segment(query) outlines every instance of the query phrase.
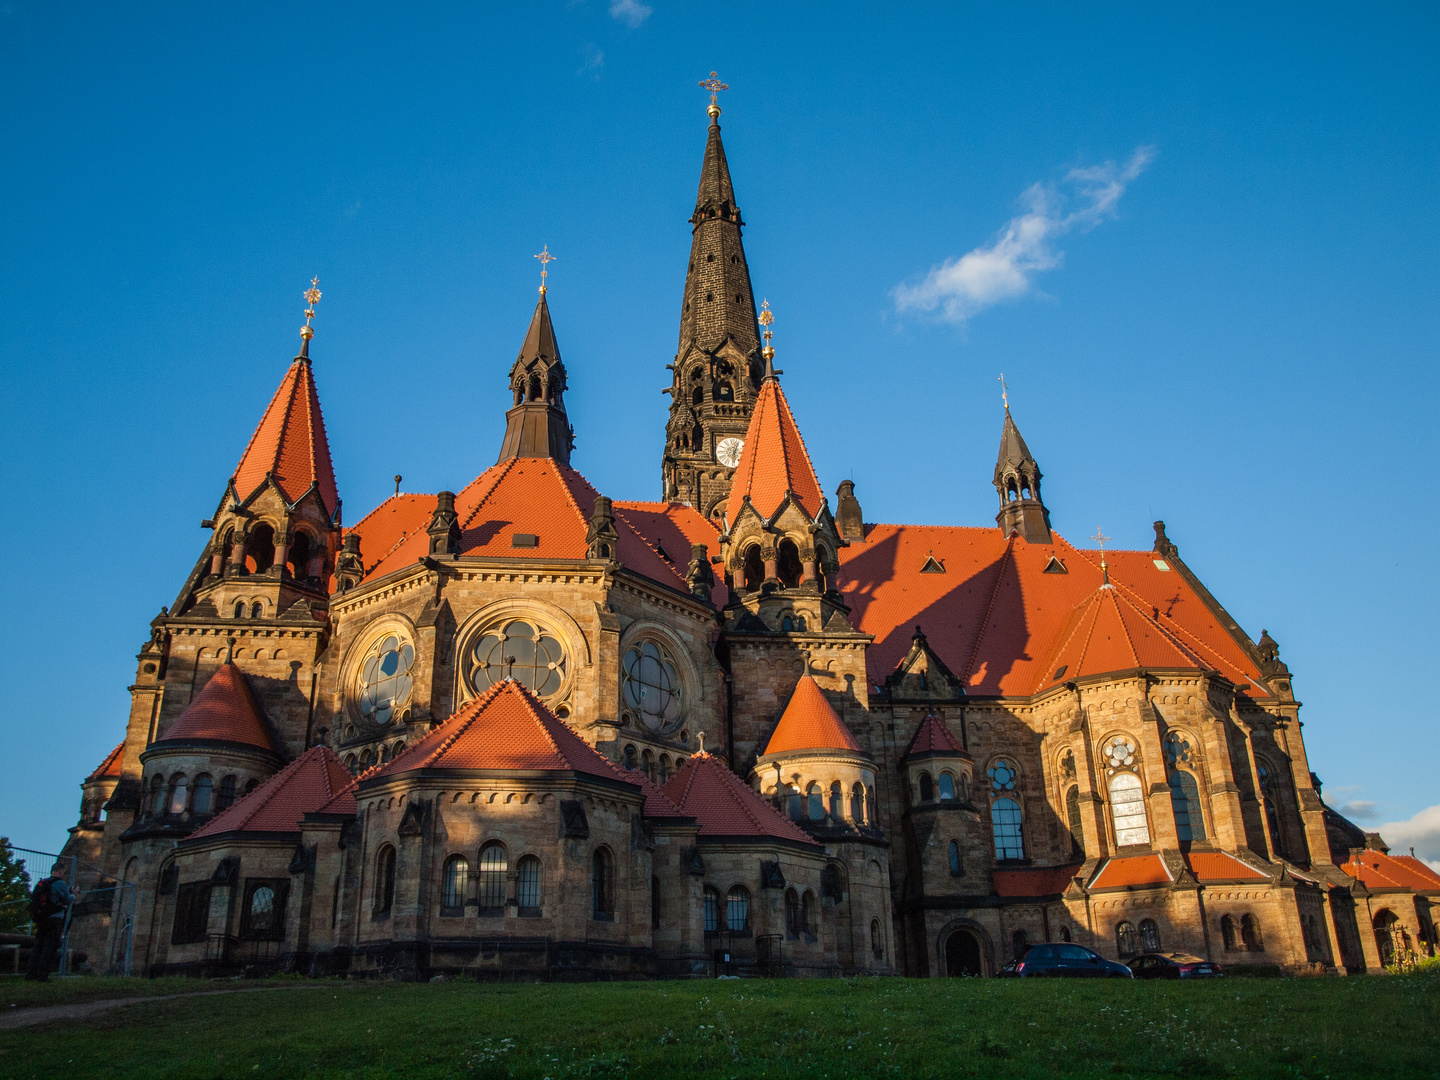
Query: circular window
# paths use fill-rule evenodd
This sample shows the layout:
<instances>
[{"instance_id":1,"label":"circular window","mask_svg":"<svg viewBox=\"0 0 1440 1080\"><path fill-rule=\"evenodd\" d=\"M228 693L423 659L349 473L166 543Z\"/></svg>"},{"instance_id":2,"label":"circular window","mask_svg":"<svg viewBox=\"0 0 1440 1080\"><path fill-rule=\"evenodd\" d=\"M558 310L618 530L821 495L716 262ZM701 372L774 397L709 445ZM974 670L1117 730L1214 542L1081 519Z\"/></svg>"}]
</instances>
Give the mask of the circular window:
<instances>
[{"instance_id":1,"label":"circular window","mask_svg":"<svg viewBox=\"0 0 1440 1080\"><path fill-rule=\"evenodd\" d=\"M1136 745L1133 741L1125 737L1116 737L1108 742L1103 749L1103 755L1108 764L1113 767L1127 766L1133 764Z\"/></svg>"},{"instance_id":2,"label":"circular window","mask_svg":"<svg viewBox=\"0 0 1440 1080\"><path fill-rule=\"evenodd\" d=\"M530 622L516 621L484 634L471 651L471 667L469 676L472 687L478 693L507 678L513 678L541 697L552 695L560 689L566 675L566 659L559 641L543 628Z\"/></svg>"},{"instance_id":3,"label":"circular window","mask_svg":"<svg viewBox=\"0 0 1440 1080\"><path fill-rule=\"evenodd\" d=\"M679 719L682 702L681 685L676 665L666 650L655 642L646 641L629 648L623 657L623 686L625 701L629 707L638 711L642 724L652 730L659 730Z\"/></svg>"},{"instance_id":4,"label":"circular window","mask_svg":"<svg viewBox=\"0 0 1440 1080\"><path fill-rule=\"evenodd\" d=\"M366 655L362 665L359 683L359 711L367 722L377 725L387 725L409 702L412 682L411 671L414 659L413 645L393 633L377 642Z\"/></svg>"},{"instance_id":5,"label":"circular window","mask_svg":"<svg viewBox=\"0 0 1440 1080\"><path fill-rule=\"evenodd\" d=\"M1000 792L1014 790L1015 786L1016 772L1007 760L1000 759L987 770L991 779L993 791Z\"/></svg>"}]
</instances>

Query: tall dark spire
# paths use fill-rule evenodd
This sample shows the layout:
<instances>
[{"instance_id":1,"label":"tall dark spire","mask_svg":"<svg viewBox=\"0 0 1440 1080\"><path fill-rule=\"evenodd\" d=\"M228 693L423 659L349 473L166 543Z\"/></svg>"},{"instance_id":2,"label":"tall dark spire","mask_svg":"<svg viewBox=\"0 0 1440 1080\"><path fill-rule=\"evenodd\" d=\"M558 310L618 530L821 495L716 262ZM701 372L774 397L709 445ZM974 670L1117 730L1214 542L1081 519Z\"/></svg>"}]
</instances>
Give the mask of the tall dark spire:
<instances>
[{"instance_id":1,"label":"tall dark spire","mask_svg":"<svg viewBox=\"0 0 1440 1080\"><path fill-rule=\"evenodd\" d=\"M692 225L692 245L682 301L679 338L671 388L672 400L662 469L665 499L691 504L704 513L721 513L763 373L756 305L742 242L743 221L735 196L718 122L719 106L712 103L709 111L711 119Z\"/></svg>"},{"instance_id":2,"label":"tall dark spire","mask_svg":"<svg viewBox=\"0 0 1440 1080\"><path fill-rule=\"evenodd\" d=\"M1051 543L1051 536L1048 512L1042 503L1040 491L1041 472L1006 406L1001 441L993 482L1001 502L996 521L1007 536L1017 532L1029 543Z\"/></svg>"},{"instance_id":3,"label":"tall dark spire","mask_svg":"<svg viewBox=\"0 0 1440 1080\"><path fill-rule=\"evenodd\" d=\"M499 461L517 457L551 457L568 466L573 437L563 405L566 377L555 336L543 284L537 305L519 354L511 370L510 385L515 405L506 413L507 425Z\"/></svg>"}]
</instances>

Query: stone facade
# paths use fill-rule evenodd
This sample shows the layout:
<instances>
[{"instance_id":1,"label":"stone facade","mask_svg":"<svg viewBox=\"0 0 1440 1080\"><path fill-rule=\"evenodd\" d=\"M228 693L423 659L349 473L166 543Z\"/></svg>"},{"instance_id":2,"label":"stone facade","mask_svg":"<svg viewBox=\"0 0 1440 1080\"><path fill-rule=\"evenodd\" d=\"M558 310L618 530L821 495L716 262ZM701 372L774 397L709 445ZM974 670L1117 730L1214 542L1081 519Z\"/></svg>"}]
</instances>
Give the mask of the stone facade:
<instances>
[{"instance_id":1,"label":"stone facade","mask_svg":"<svg viewBox=\"0 0 1440 1080\"><path fill-rule=\"evenodd\" d=\"M115 878L135 886L78 913L71 940L98 967L162 972L281 968L409 977L463 971L486 978L597 978L764 974L991 974L1034 941L1071 940L1115 959L1162 949L1295 971L1362 972L1435 948L1440 877L1360 833L1326 806L1307 762L1291 675L1268 633L1254 643L1192 573L1159 522L1151 552L1082 551L1053 532L1035 460L1007 409L993 481L1001 504L995 529L868 525L848 480L831 515L761 335L715 110L708 138L672 382L661 503L610 502L571 468L564 371L543 292L509 381L515 401L495 423L501 458L462 491L390 498L353 526L344 525L312 372L308 335L209 522L210 538L172 605L152 621L140 652L122 746L82 784L82 815L67 844L93 897ZM545 736L506 760L517 727L496 728L450 764L475 718L519 686ZM775 750L804 679L844 735Z\"/></svg>"}]
</instances>

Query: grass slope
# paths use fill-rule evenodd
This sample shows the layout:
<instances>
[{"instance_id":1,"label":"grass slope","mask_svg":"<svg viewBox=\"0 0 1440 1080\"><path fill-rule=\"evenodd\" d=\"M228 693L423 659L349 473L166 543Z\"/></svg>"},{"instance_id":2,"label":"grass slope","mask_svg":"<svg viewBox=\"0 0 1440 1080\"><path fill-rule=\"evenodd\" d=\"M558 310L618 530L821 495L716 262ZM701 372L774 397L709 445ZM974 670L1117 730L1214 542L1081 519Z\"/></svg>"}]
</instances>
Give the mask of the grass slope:
<instances>
[{"instance_id":1,"label":"grass slope","mask_svg":"<svg viewBox=\"0 0 1440 1080\"><path fill-rule=\"evenodd\" d=\"M234 1077L476 1078L667 1077L985 1077L1242 1077L1247 1078L1440 1077L1440 974L1299 980L1230 980L1205 984L973 980L727 981L563 985L399 984L332 981L299 994L280 991L185 999L118 1008L90 1021L0 1032L0 1075L7 1077L203 1078Z\"/></svg>"}]
</instances>

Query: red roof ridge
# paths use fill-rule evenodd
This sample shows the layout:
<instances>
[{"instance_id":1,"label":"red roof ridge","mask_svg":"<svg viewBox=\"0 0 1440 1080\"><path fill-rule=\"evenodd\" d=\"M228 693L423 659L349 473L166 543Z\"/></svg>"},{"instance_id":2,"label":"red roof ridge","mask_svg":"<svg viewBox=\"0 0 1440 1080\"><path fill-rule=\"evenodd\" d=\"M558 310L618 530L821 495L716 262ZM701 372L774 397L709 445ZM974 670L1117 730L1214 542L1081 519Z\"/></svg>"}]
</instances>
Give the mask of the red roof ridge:
<instances>
[{"instance_id":1,"label":"red roof ridge","mask_svg":"<svg viewBox=\"0 0 1440 1080\"><path fill-rule=\"evenodd\" d=\"M684 577L670 560L664 558L644 534L640 533L630 521L622 517L616 517L617 528L621 524L654 555L657 561L667 569L683 586ZM561 470L562 485L578 515L588 528L589 520L580 508L567 479ZM563 466L562 469L567 470L593 491L598 499L602 494L582 473L570 466ZM611 500L612 512L616 502ZM639 572L638 566L632 568ZM618 559L619 554L618 549L616 553Z\"/></svg>"},{"instance_id":2,"label":"red roof ridge","mask_svg":"<svg viewBox=\"0 0 1440 1080\"><path fill-rule=\"evenodd\" d=\"M763 752L766 756L800 750L846 750L859 753L861 748L820 689L812 676L806 673L798 681L776 727L772 733Z\"/></svg>"},{"instance_id":3,"label":"red roof ridge","mask_svg":"<svg viewBox=\"0 0 1440 1080\"><path fill-rule=\"evenodd\" d=\"M1124 634L1126 643L1136 667L1142 666L1140 660L1139 654L1132 635L1126 621L1120 611L1119 604L1114 587L1107 583L1100 588L1105 591L1106 595L1101 597L1101 605L1107 598L1115 606L1122 633Z\"/></svg>"},{"instance_id":4,"label":"red roof ridge","mask_svg":"<svg viewBox=\"0 0 1440 1080\"><path fill-rule=\"evenodd\" d=\"M474 479L471 484L477 483L493 472L494 475L488 486L474 504L464 521L460 522L459 526L463 532L469 528L485 503L495 491L500 481L521 458L514 457L498 463L485 470Z\"/></svg>"},{"instance_id":5,"label":"red roof ridge","mask_svg":"<svg viewBox=\"0 0 1440 1080\"><path fill-rule=\"evenodd\" d=\"M119 766L125 744L123 739L102 761L85 780L87 782L121 776ZM113 767L115 771L108 771Z\"/></svg>"},{"instance_id":6,"label":"red roof ridge","mask_svg":"<svg viewBox=\"0 0 1440 1080\"><path fill-rule=\"evenodd\" d=\"M432 498L436 496L419 493L396 493L382 501L354 526L346 530L346 534L358 531L367 522L389 504L398 500L406 500ZM380 565L387 557L393 553L408 539L420 531L418 524L417 527L408 531L402 530L397 540L381 554L373 560L365 570L367 574ZM362 553L362 563L368 554Z\"/></svg>"},{"instance_id":7,"label":"red roof ridge","mask_svg":"<svg viewBox=\"0 0 1440 1080\"><path fill-rule=\"evenodd\" d=\"M755 835L813 844L817 843L785 816L765 802L720 759L703 750L691 756L662 790L683 812L700 822L700 834L705 835L715 818L710 807L690 807L689 803L692 790L702 771L707 770L717 781L730 806L738 809L749 822ZM755 803L769 811L770 821L765 821L757 813ZM669 789L684 777L678 799ZM716 824L712 835L738 835L724 831Z\"/></svg>"},{"instance_id":8,"label":"red roof ridge","mask_svg":"<svg viewBox=\"0 0 1440 1080\"><path fill-rule=\"evenodd\" d=\"M301 818L327 804L350 784L350 776L340 759L325 745L316 745L306 751L195 832L189 840L236 831L247 831L246 826L257 825L252 831L283 832L298 832ZM287 809L276 808L277 819L260 823L256 822L294 783L304 780L302 774L313 772L318 769L318 791L302 790L296 794L296 805Z\"/></svg>"},{"instance_id":9,"label":"red roof ridge","mask_svg":"<svg viewBox=\"0 0 1440 1080\"><path fill-rule=\"evenodd\" d=\"M936 743L940 742L940 752L965 753L963 748L940 716L929 712L918 727L902 758L924 753L936 752ZM936 735L943 735L943 739L937 739ZM925 741L922 748L922 737Z\"/></svg>"}]
</instances>

